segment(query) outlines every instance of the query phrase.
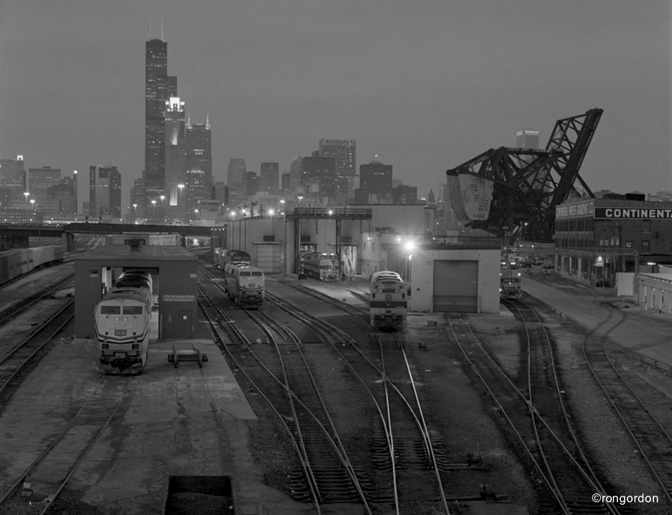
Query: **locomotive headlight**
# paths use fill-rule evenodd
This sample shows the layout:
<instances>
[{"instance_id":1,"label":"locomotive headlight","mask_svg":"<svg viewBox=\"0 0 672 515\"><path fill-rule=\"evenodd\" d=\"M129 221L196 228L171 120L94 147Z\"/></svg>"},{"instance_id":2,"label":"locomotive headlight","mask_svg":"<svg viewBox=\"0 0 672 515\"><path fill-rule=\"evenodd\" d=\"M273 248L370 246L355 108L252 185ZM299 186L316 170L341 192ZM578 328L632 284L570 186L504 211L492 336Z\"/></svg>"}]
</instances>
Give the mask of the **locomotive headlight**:
<instances>
[{"instance_id":1,"label":"locomotive headlight","mask_svg":"<svg viewBox=\"0 0 672 515\"><path fill-rule=\"evenodd\" d=\"M404 245L405 250L409 252L413 251L415 248L415 243L412 241L407 241Z\"/></svg>"}]
</instances>

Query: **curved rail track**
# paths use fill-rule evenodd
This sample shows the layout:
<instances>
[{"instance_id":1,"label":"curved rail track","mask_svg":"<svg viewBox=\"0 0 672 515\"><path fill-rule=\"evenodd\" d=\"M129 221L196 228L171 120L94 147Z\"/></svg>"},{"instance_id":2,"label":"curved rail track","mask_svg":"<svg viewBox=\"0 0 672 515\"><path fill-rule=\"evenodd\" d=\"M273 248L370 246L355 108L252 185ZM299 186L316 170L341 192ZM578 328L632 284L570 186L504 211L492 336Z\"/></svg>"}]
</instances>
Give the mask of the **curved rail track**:
<instances>
[{"instance_id":1,"label":"curved rail track","mask_svg":"<svg viewBox=\"0 0 672 515\"><path fill-rule=\"evenodd\" d=\"M118 378L112 379L105 375L93 394L80 408L73 418L53 437L47 446L20 474L9 488L0 498L0 508L25 505L25 501L18 499L24 492L28 492L36 501L40 515L44 515L57 505L57 499L76 471L111 423L124 398L126 391L134 378L127 378L125 383L120 388Z\"/></svg>"},{"instance_id":2,"label":"curved rail track","mask_svg":"<svg viewBox=\"0 0 672 515\"><path fill-rule=\"evenodd\" d=\"M350 336L334 326L307 313L267 292L265 299L316 332L322 341L330 344L373 403L378 414L376 427L373 432L373 459L376 469L368 472L371 477L362 489L372 504L393 503L396 513L400 513L400 505L414 496L423 495L427 498L434 498L443 508L443 513L450 513L443 489L441 474L455 468L445 464L441 450L435 450L438 435L431 432L425 419L409 361L403 349L404 340L396 334L392 345L378 333L373 340L378 351L375 356L367 356L365 351L359 348ZM274 334L283 334L284 341L292 341L298 350L299 340L280 322L263 310L245 312L259 324L268 324L267 340L274 341ZM416 477L419 470L426 474L428 469L435 477L435 482L423 482L422 492L418 492L418 482L413 482L412 492L408 478ZM403 375L392 381L392 375L399 376L400 369L391 374L386 369L391 362L396 369L403 368ZM327 412L326 407L316 407L307 403L312 412ZM284 345L281 349L285 355L290 354ZM360 320L370 332L370 326ZM309 370L309 366L303 365L302 370ZM380 487L391 482L391 487ZM225 322L226 328L234 325ZM363 476L365 472L355 471ZM348 443L341 443L344 448ZM291 354L299 353L293 350Z\"/></svg>"},{"instance_id":3,"label":"curved rail track","mask_svg":"<svg viewBox=\"0 0 672 515\"><path fill-rule=\"evenodd\" d=\"M448 317L448 323L453 336L465 359L491 396L508 425L505 433L521 455L527 457L527 465L545 489L538 490L541 508L551 513L573 514L578 513L627 513L631 511L611 504L595 504L591 498L592 494L606 492L589 463L577 448L564 407L561 401L555 372L547 373L556 366L551 362L544 366L550 356L545 349L540 355L539 342L533 340L528 330L525 374L515 383L485 350L474 334L465 318L460 318L461 324ZM557 401L557 409L550 409L549 398L540 398L545 408L543 417L537 408L535 394L544 389L548 389L551 384ZM540 342L545 348L547 343Z\"/></svg>"},{"instance_id":4,"label":"curved rail track","mask_svg":"<svg viewBox=\"0 0 672 515\"><path fill-rule=\"evenodd\" d=\"M622 423L630 439L653 476L661 487L668 502L672 505L672 438L669 432L630 385L627 379L618 369L617 363L613 360L606 346L609 334L625 322L627 315L613 306L602 304L609 312L609 317L585 336L583 343L582 350L590 371Z\"/></svg>"}]
</instances>

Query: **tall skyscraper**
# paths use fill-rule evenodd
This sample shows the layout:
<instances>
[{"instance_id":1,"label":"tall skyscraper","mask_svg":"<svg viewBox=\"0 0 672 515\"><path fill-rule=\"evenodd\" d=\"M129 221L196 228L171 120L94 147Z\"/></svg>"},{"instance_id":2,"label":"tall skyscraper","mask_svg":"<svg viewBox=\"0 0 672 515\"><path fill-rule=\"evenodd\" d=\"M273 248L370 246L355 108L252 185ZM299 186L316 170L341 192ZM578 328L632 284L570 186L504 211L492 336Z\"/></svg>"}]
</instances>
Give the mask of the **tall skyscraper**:
<instances>
[{"instance_id":1,"label":"tall skyscraper","mask_svg":"<svg viewBox=\"0 0 672 515\"><path fill-rule=\"evenodd\" d=\"M167 75L167 43L160 39L150 39L146 44L145 116L145 206L150 205L152 200L159 202L160 196L165 195L166 182L165 171L165 141L166 131L165 118L166 102L172 97L177 97L177 77Z\"/></svg>"},{"instance_id":2,"label":"tall skyscraper","mask_svg":"<svg viewBox=\"0 0 672 515\"><path fill-rule=\"evenodd\" d=\"M259 177L259 186L258 191L267 193L269 195L275 195L278 193L279 177L279 164L276 162L262 162Z\"/></svg>"},{"instance_id":3,"label":"tall skyscraper","mask_svg":"<svg viewBox=\"0 0 672 515\"><path fill-rule=\"evenodd\" d=\"M393 175L393 166L384 164L378 160L377 155L372 162L368 164L364 164L360 166L360 188L355 191L355 203L387 203L392 201Z\"/></svg>"},{"instance_id":4,"label":"tall skyscraper","mask_svg":"<svg viewBox=\"0 0 672 515\"><path fill-rule=\"evenodd\" d=\"M89 188L90 195L89 200L89 214L93 217L102 217L121 218L121 175L116 166L90 166L89 171L89 177L90 181Z\"/></svg>"},{"instance_id":5,"label":"tall skyscraper","mask_svg":"<svg viewBox=\"0 0 672 515\"><path fill-rule=\"evenodd\" d=\"M165 125L166 129L165 150L166 204L173 207L178 205L179 190L178 184L186 184L186 122L185 117L184 102L181 102L179 97L172 97L166 103Z\"/></svg>"},{"instance_id":6,"label":"tall skyscraper","mask_svg":"<svg viewBox=\"0 0 672 515\"><path fill-rule=\"evenodd\" d=\"M227 175L227 185L232 186L237 186L245 184L247 171L245 161L246 160L242 159L235 158L229 160Z\"/></svg>"},{"instance_id":7,"label":"tall skyscraper","mask_svg":"<svg viewBox=\"0 0 672 515\"><path fill-rule=\"evenodd\" d=\"M337 194L337 177L335 159L330 157L322 157L318 155L320 151L315 151L311 157L303 157L293 162L290 171L290 181L295 181L294 186L295 192L311 199L316 199L324 203L332 203Z\"/></svg>"},{"instance_id":8,"label":"tall skyscraper","mask_svg":"<svg viewBox=\"0 0 672 515\"><path fill-rule=\"evenodd\" d=\"M336 195L348 196L345 198L352 198L354 186L354 178L356 174L356 140L324 139L319 139L319 157L334 158L336 169Z\"/></svg>"},{"instance_id":9,"label":"tall skyscraper","mask_svg":"<svg viewBox=\"0 0 672 515\"><path fill-rule=\"evenodd\" d=\"M30 199L35 200L39 208L40 204L45 204L48 199L48 187L57 185L61 179L61 170L56 168L51 168L47 166L42 168L29 168L27 176L27 184L26 191L30 193Z\"/></svg>"},{"instance_id":10,"label":"tall skyscraper","mask_svg":"<svg viewBox=\"0 0 672 515\"><path fill-rule=\"evenodd\" d=\"M26 201L24 194L26 190L26 174L22 155L18 155L16 159L0 159L0 186L7 191L7 202L15 207L22 206ZM3 204L4 208L9 205Z\"/></svg>"},{"instance_id":11,"label":"tall skyscraper","mask_svg":"<svg viewBox=\"0 0 672 515\"><path fill-rule=\"evenodd\" d=\"M211 127L208 120L202 124L187 122L186 129L186 154L185 158L186 170L186 197L188 218L193 218L192 214L197 207L199 200L210 200L212 196L212 188L213 184L212 175L211 132Z\"/></svg>"},{"instance_id":12,"label":"tall skyscraper","mask_svg":"<svg viewBox=\"0 0 672 515\"><path fill-rule=\"evenodd\" d=\"M57 185L50 186L47 191L49 203L43 211L44 215L73 215L77 214L77 199L75 191L76 185L76 173L74 178L65 176Z\"/></svg>"}]
</instances>

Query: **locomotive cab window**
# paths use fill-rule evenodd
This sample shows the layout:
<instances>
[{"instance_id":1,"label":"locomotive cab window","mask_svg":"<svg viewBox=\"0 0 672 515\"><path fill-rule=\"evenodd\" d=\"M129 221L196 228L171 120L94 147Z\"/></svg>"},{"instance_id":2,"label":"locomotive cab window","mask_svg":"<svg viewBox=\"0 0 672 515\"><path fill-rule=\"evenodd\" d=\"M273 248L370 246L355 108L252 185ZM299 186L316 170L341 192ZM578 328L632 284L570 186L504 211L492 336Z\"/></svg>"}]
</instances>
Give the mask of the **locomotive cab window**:
<instances>
[{"instance_id":1,"label":"locomotive cab window","mask_svg":"<svg viewBox=\"0 0 672 515\"><path fill-rule=\"evenodd\" d=\"M142 315L143 313L143 307L141 306L124 306L123 309L123 314L132 315Z\"/></svg>"},{"instance_id":2,"label":"locomotive cab window","mask_svg":"<svg viewBox=\"0 0 672 515\"><path fill-rule=\"evenodd\" d=\"M102 305L101 306L101 314L121 314L121 310L120 306Z\"/></svg>"}]
</instances>

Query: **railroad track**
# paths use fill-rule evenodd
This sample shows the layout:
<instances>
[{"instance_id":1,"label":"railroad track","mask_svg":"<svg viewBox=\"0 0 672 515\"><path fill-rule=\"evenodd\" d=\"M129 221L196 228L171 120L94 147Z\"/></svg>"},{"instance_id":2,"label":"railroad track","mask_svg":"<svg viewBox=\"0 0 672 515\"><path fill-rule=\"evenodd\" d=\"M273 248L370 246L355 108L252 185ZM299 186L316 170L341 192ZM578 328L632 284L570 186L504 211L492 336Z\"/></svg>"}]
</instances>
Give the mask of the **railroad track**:
<instances>
[{"instance_id":1,"label":"railroad track","mask_svg":"<svg viewBox=\"0 0 672 515\"><path fill-rule=\"evenodd\" d=\"M429 430L422 409L409 362L403 350L404 339L395 335L392 344L380 334L372 339L377 353L371 357L365 356L364 351L356 348L355 341L346 333L282 300L267 291L266 298L270 306L277 306L292 317L297 318L319 336L320 340L331 345L336 357L350 369L350 373L373 403L378 415L371 424L372 457L367 472L371 479L365 482L363 489L373 505L393 504L398 514L402 503L419 498L425 501L433 499L442 506L444 513L449 513L448 505L443 490L441 473L452 472L457 468L470 468L466 463L462 467L447 463L440 435ZM286 329L285 325L267 313L271 309L244 311L261 325L267 324L266 340L272 342L278 334L285 341L291 341L300 349L298 338ZM393 383L384 369L387 363L401 364L400 371L395 371L396 379ZM326 412L327 408L306 403L313 413ZM424 475L433 474L435 479L417 482L418 473ZM298 391L301 384L307 384L311 381L298 379L293 388ZM285 344L281 350L286 357L299 353L294 351L290 353ZM358 315L357 320L369 331L373 330ZM357 475L364 476L364 470L353 467ZM360 315L366 311L356 310L350 314ZM309 370L305 365L301 365L301 370ZM342 447L348 447L348 442L343 442ZM328 298L333 304L340 304ZM389 358L392 352L398 354Z\"/></svg>"},{"instance_id":2,"label":"railroad track","mask_svg":"<svg viewBox=\"0 0 672 515\"><path fill-rule=\"evenodd\" d=\"M578 460L574 455L577 450L567 432L570 425L560 402L558 407L555 411L546 406L544 417L536 407L535 391L539 393L539 388L548 388L553 375L545 373L555 365L551 363L545 368L534 363L535 358L545 360L549 357L531 349L538 344L528 338L525 379L514 382L485 350L464 318L457 319L447 318L453 336L465 359L488 392L506 423L505 434L513 446L524 459L530 472L535 477L541 508L550 513L572 514L577 513L631 513L631 509L609 504L595 504L590 497L595 493L607 493L580 451ZM557 381L554 387L558 396ZM521 383L528 385L520 389Z\"/></svg>"},{"instance_id":3,"label":"railroad track","mask_svg":"<svg viewBox=\"0 0 672 515\"><path fill-rule=\"evenodd\" d=\"M208 319L216 341L264 399L275 413L290 439L300 464L301 473L292 474L292 489L297 500L314 504L318 512L322 514L321 505L325 503L350 502L361 502L368 513L373 514L364 490L371 490L365 479L357 474L344 449L313 379L310 375L294 337L287 330L273 329L277 334L283 334L291 341L280 344L270 330L267 335L277 357L271 361L266 345L257 349L233 324L228 323L227 316L219 307L213 296L201 285L201 307ZM238 344L244 346L246 352L255 357L252 364L248 358L243 362L225 343L220 334L224 325ZM292 352L287 351L287 343L293 345Z\"/></svg>"},{"instance_id":4,"label":"railroad track","mask_svg":"<svg viewBox=\"0 0 672 515\"><path fill-rule=\"evenodd\" d=\"M119 386L120 380L116 375L113 379L105 375L91 397L83 404L73 418L68 422L42 451L21 472L5 492L0 493L0 511L7 508L9 514L18 511L24 514L26 502L24 496L30 497L32 504L38 511L33 512L43 515L50 511L57 513L58 498L76 471L110 424L123 401L127 390L134 378L125 379L125 384Z\"/></svg>"},{"instance_id":5,"label":"railroad track","mask_svg":"<svg viewBox=\"0 0 672 515\"><path fill-rule=\"evenodd\" d=\"M320 334L323 340L328 342L364 388L374 404L378 413L378 421L373 430L374 454L373 460L377 467L390 473L392 482L395 507L399 511L399 506L415 499L434 500L444 513L450 513L443 485L442 473L460 468L446 462L441 451L435 447L442 447L438 434L430 431L426 422L411 369L403 347L405 343L402 337L395 336L392 346L381 337L381 333L374 333L377 354L371 356L371 349L365 349L347 334L336 327L297 308L272 294L267 294L267 299L294 316L298 317ZM392 374L387 369L390 364L403 369L403 373L396 369ZM421 473L425 476L429 474L425 481L417 482L417 476ZM333 301L338 307L343 304Z\"/></svg>"},{"instance_id":6,"label":"railroad track","mask_svg":"<svg viewBox=\"0 0 672 515\"><path fill-rule=\"evenodd\" d=\"M609 317L584 337L582 348L585 360L593 376L621 421L630 439L653 476L660 486L668 502L672 506L672 438L669 432L630 385L628 381L618 369L617 364L606 348L609 334L622 324L627 318L626 314L607 304L602 305L609 310Z\"/></svg>"},{"instance_id":7,"label":"railroad track","mask_svg":"<svg viewBox=\"0 0 672 515\"><path fill-rule=\"evenodd\" d=\"M54 314L46 320L31 334L24 340L16 345L0 357L0 407L6 405L23 378L31 372L33 367L49 344L52 340L74 317L74 298L70 300Z\"/></svg>"}]
</instances>

